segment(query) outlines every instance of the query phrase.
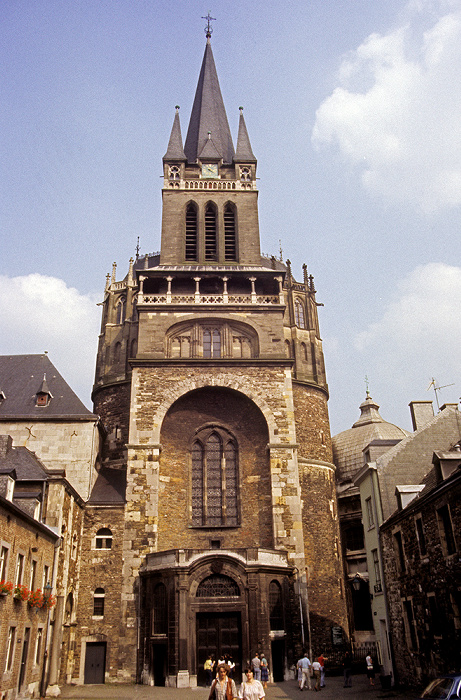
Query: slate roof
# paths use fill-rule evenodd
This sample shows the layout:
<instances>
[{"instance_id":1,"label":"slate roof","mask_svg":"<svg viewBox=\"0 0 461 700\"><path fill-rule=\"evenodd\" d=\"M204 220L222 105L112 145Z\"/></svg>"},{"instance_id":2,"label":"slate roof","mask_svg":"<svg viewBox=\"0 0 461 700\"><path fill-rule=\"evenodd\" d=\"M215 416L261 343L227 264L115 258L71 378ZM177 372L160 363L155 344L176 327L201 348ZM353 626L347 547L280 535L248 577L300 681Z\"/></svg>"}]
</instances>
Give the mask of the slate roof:
<instances>
[{"instance_id":1,"label":"slate roof","mask_svg":"<svg viewBox=\"0 0 461 700\"><path fill-rule=\"evenodd\" d=\"M44 466L34 453L23 447L11 447L7 452L5 457L0 457L0 471L3 472L14 469L16 473L16 481L45 481L48 477L48 472Z\"/></svg>"},{"instance_id":2,"label":"slate roof","mask_svg":"<svg viewBox=\"0 0 461 700\"><path fill-rule=\"evenodd\" d=\"M169 142L168 144L167 151L163 157L163 161L172 160L185 161L186 157L184 152L181 132L179 114L179 109L177 106Z\"/></svg>"},{"instance_id":3,"label":"slate roof","mask_svg":"<svg viewBox=\"0 0 461 700\"><path fill-rule=\"evenodd\" d=\"M232 164L234 156L234 149L218 78L210 43L207 42L191 114L184 150L186 156L189 163L194 163L201 155L209 139L209 132L216 151L215 156L223 159L223 163Z\"/></svg>"},{"instance_id":4,"label":"slate roof","mask_svg":"<svg viewBox=\"0 0 461 700\"><path fill-rule=\"evenodd\" d=\"M361 415L351 428L336 435L332 438L333 452L333 460L337 468L336 474L338 483L352 481L353 477L363 467L363 449L374 440L388 440L392 441L404 439L409 433L395 425L384 420L379 413L379 405L375 403L371 396L367 395L366 399L360 406Z\"/></svg>"},{"instance_id":5,"label":"slate roof","mask_svg":"<svg viewBox=\"0 0 461 700\"><path fill-rule=\"evenodd\" d=\"M252 162L256 162L256 159L253 153L250 142L243 114L243 111L241 107L239 122L239 127L235 157L235 161Z\"/></svg>"},{"instance_id":6,"label":"slate roof","mask_svg":"<svg viewBox=\"0 0 461 700\"><path fill-rule=\"evenodd\" d=\"M113 469L106 467L102 467L99 471L98 476L92 490L88 503L90 505L113 505L125 503L126 481L126 475L125 471L118 469Z\"/></svg>"},{"instance_id":7,"label":"slate roof","mask_svg":"<svg viewBox=\"0 0 461 700\"><path fill-rule=\"evenodd\" d=\"M88 410L69 386L51 362L46 354L35 355L10 355L0 356L0 391L5 395L5 399L0 401L0 420L62 420L66 419L75 420L94 420L98 418ZM42 391L44 380L48 391L52 397L47 406L36 406L36 393Z\"/></svg>"}]
</instances>

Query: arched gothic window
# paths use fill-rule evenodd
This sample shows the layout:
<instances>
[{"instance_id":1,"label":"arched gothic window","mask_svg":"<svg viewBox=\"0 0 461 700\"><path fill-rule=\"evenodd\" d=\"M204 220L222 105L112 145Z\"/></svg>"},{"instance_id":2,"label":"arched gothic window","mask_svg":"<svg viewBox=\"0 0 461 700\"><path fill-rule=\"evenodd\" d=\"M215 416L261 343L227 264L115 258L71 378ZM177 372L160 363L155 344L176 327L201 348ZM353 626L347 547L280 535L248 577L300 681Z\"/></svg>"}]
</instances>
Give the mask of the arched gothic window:
<instances>
[{"instance_id":1,"label":"arched gothic window","mask_svg":"<svg viewBox=\"0 0 461 700\"><path fill-rule=\"evenodd\" d=\"M238 451L236 442L228 432L221 428L214 427L200 431L194 441L191 449L192 465L192 525L197 527L204 526L210 527L229 526L235 526L239 525L238 508Z\"/></svg>"},{"instance_id":2,"label":"arched gothic window","mask_svg":"<svg viewBox=\"0 0 461 700\"><path fill-rule=\"evenodd\" d=\"M227 204L224 209L224 234L225 256L225 260L236 260L236 224L235 209L231 204Z\"/></svg>"},{"instance_id":3,"label":"arched gothic window","mask_svg":"<svg viewBox=\"0 0 461 700\"><path fill-rule=\"evenodd\" d=\"M155 585L153 590L152 613L152 634L157 635L166 635L168 630L167 599L167 594L165 585L162 582Z\"/></svg>"},{"instance_id":4,"label":"arched gothic window","mask_svg":"<svg viewBox=\"0 0 461 700\"><path fill-rule=\"evenodd\" d=\"M193 203L191 203L187 206L186 213L185 252L185 259L194 261L197 260L198 254L198 238L197 209Z\"/></svg>"},{"instance_id":5,"label":"arched gothic window","mask_svg":"<svg viewBox=\"0 0 461 700\"><path fill-rule=\"evenodd\" d=\"M305 328L305 319L304 308L302 303L299 299L295 299L295 321L296 325L300 328Z\"/></svg>"},{"instance_id":6,"label":"arched gothic window","mask_svg":"<svg viewBox=\"0 0 461 700\"><path fill-rule=\"evenodd\" d=\"M124 323L125 319L126 305L126 299L123 297L121 297L117 305L116 309L117 313L116 318L116 324L120 324Z\"/></svg>"},{"instance_id":7,"label":"arched gothic window","mask_svg":"<svg viewBox=\"0 0 461 700\"><path fill-rule=\"evenodd\" d=\"M284 630L282 593L280 584L276 581L271 581L269 588L269 608L270 630Z\"/></svg>"},{"instance_id":8,"label":"arched gothic window","mask_svg":"<svg viewBox=\"0 0 461 700\"><path fill-rule=\"evenodd\" d=\"M215 206L211 203L208 203L205 209L205 261L213 261L217 260L217 215Z\"/></svg>"}]
</instances>

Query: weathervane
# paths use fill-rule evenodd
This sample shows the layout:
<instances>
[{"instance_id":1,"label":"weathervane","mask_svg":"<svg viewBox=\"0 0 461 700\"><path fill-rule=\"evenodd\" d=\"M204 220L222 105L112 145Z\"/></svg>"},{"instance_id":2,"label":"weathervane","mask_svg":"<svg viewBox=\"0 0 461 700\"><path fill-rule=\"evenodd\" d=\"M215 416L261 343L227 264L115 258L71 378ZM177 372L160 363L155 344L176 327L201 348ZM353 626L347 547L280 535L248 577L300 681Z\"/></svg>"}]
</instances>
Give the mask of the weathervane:
<instances>
[{"instance_id":1,"label":"weathervane","mask_svg":"<svg viewBox=\"0 0 461 700\"><path fill-rule=\"evenodd\" d=\"M213 31L213 29L211 25L211 21L216 21L216 18L211 17L210 11L209 11L207 16L201 18L207 20L207 25L204 30L206 35L207 40L208 42L211 37L211 35Z\"/></svg>"},{"instance_id":2,"label":"weathervane","mask_svg":"<svg viewBox=\"0 0 461 700\"><path fill-rule=\"evenodd\" d=\"M438 392L442 389L454 385L454 383L442 386L437 386L436 379L432 378L428 388L427 390L428 390L432 387L433 387L435 394L437 409L440 410L440 408L438 398Z\"/></svg>"},{"instance_id":3,"label":"weathervane","mask_svg":"<svg viewBox=\"0 0 461 700\"><path fill-rule=\"evenodd\" d=\"M367 375L365 375L366 392L366 396L368 399L369 395L369 380Z\"/></svg>"}]
</instances>

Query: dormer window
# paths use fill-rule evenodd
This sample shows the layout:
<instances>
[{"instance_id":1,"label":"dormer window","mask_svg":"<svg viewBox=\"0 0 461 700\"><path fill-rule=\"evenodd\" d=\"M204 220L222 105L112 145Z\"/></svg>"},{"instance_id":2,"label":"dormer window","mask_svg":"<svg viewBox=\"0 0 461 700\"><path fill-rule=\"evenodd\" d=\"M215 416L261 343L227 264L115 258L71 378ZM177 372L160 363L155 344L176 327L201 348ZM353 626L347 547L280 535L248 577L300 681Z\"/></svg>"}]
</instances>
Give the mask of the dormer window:
<instances>
[{"instance_id":1,"label":"dormer window","mask_svg":"<svg viewBox=\"0 0 461 700\"><path fill-rule=\"evenodd\" d=\"M4 392L0 390L0 406L6 398L6 396Z\"/></svg>"},{"instance_id":2,"label":"dormer window","mask_svg":"<svg viewBox=\"0 0 461 700\"><path fill-rule=\"evenodd\" d=\"M45 374L40 388L36 394L36 407L44 407L48 406L50 402L53 397L48 387L46 379L46 374Z\"/></svg>"}]
</instances>

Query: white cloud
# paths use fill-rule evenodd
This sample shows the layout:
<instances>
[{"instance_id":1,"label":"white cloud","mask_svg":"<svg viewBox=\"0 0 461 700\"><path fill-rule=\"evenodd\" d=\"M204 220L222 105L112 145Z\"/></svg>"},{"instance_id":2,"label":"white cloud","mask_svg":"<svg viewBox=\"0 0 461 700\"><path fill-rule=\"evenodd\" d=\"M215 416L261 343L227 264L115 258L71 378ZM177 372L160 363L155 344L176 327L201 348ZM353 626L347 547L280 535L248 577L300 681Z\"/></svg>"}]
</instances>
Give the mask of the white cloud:
<instances>
[{"instance_id":1,"label":"white cloud","mask_svg":"<svg viewBox=\"0 0 461 700\"><path fill-rule=\"evenodd\" d=\"M407 6L405 23L385 35L371 34L358 48L343 59L338 76L339 85L317 110L312 139L317 148L327 145L337 146L345 159L361 171L362 183L369 192L391 202L408 202L426 211L461 205L461 85L458 74L461 63L461 4L458 0L450 3L414 2Z\"/></svg>"},{"instance_id":2,"label":"white cloud","mask_svg":"<svg viewBox=\"0 0 461 700\"><path fill-rule=\"evenodd\" d=\"M0 326L2 330L0 345L0 354L37 354L47 351L50 359L71 387L87 406L91 407L90 394L94 376L95 362L101 311L96 305L98 299L92 295L81 295L76 288L68 288L63 280L38 274L31 274L26 276L10 278L6 276L0 276Z\"/></svg>"},{"instance_id":3,"label":"white cloud","mask_svg":"<svg viewBox=\"0 0 461 700\"><path fill-rule=\"evenodd\" d=\"M439 263L431 263L416 268L399 285L395 295L382 317L356 336L354 343L361 355L367 357L374 376L394 385L396 394L400 394L402 387L406 387L409 395L413 394L435 377L440 384L454 383L458 397L461 385L461 268Z\"/></svg>"}]
</instances>

